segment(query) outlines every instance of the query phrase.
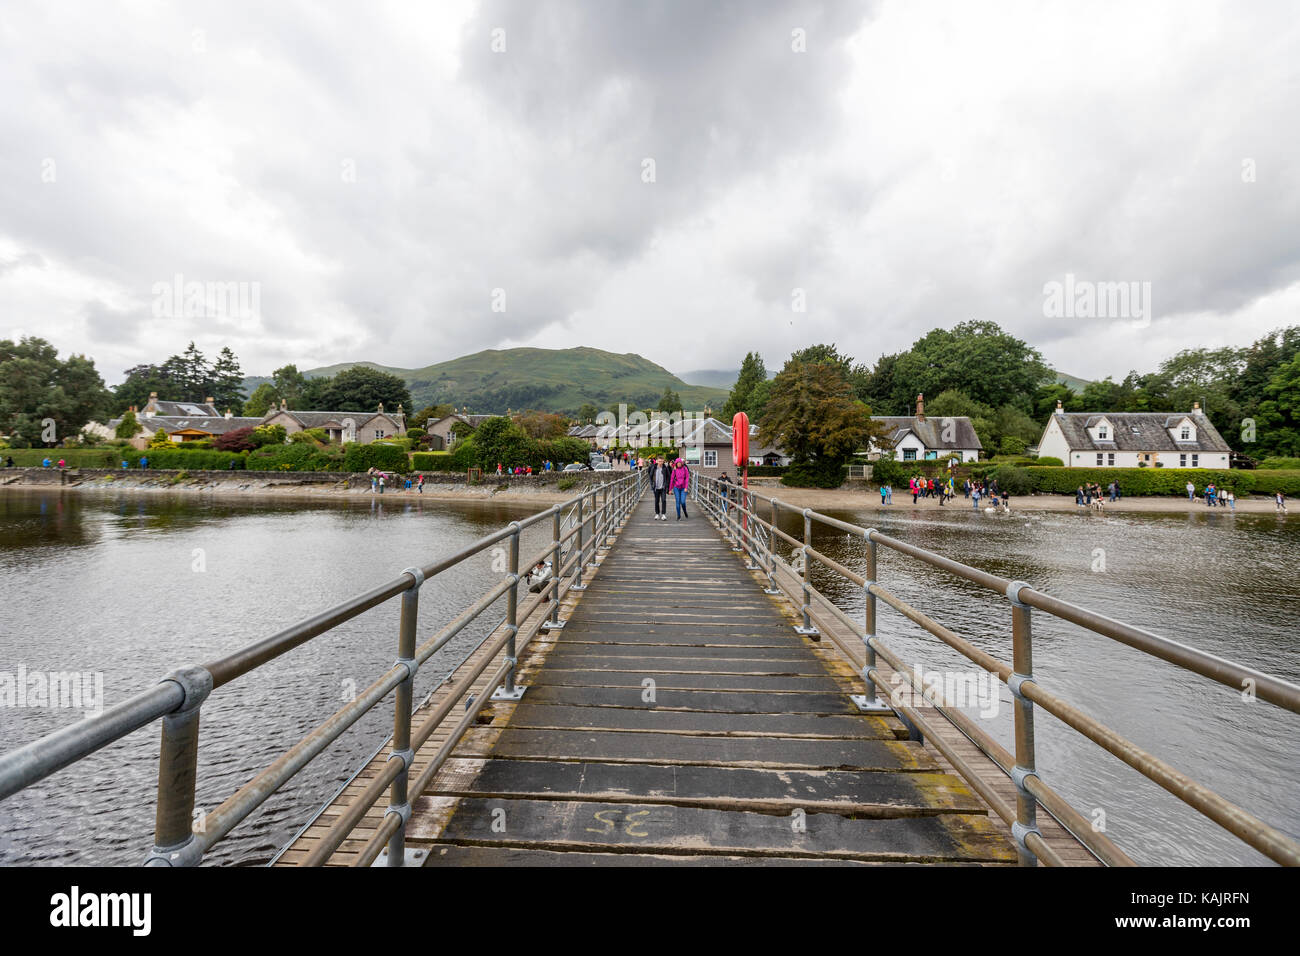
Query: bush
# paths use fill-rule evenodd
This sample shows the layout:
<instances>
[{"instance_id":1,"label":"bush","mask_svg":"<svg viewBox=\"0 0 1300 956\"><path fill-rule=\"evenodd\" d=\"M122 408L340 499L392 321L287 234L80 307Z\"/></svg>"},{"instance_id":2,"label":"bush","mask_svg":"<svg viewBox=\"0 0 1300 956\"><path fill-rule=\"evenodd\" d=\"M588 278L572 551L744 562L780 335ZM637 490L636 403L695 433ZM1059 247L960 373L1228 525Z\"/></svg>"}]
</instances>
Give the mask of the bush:
<instances>
[{"instance_id":1,"label":"bush","mask_svg":"<svg viewBox=\"0 0 1300 956\"><path fill-rule=\"evenodd\" d=\"M1300 470L1300 458L1280 457L1267 457L1258 466L1259 469L1270 470Z\"/></svg>"},{"instance_id":2,"label":"bush","mask_svg":"<svg viewBox=\"0 0 1300 956\"><path fill-rule=\"evenodd\" d=\"M1254 471L1250 473L1254 479L1253 490L1255 494L1272 495L1279 491L1290 497L1300 497L1300 470L1267 469Z\"/></svg>"},{"instance_id":3,"label":"bush","mask_svg":"<svg viewBox=\"0 0 1300 956\"><path fill-rule=\"evenodd\" d=\"M906 480L906 475L903 464L892 458L883 457L871 463L872 469L871 479L875 484L902 485Z\"/></svg>"},{"instance_id":4,"label":"bush","mask_svg":"<svg viewBox=\"0 0 1300 956\"><path fill-rule=\"evenodd\" d=\"M215 470L229 470L231 461L235 461L234 470L242 470L246 467L244 454L216 451L192 450L181 448L174 449L147 449L143 451L132 449L115 454L115 460L103 467L120 467L121 460L127 460L131 468L138 468L140 457L147 457L150 469Z\"/></svg>"},{"instance_id":5,"label":"bush","mask_svg":"<svg viewBox=\"0 0 1300 956\"><path fill-rule=\"evenodd\" d=\"M230 431L217 437L213 442L214 447L218 450L235 452L242 451L250 451L258 446L253 437L254 430L251 426Z\"/></svg>"},{"instance_id":6,"label":"bush","mask_svg":"<svg viewBox=\"0 0 1300 956\"><path fill-rule=\"evenodd\" d=\"M418 427L411 427L406 430L405 437L413 441L417 441L426 435L427 433L425 429Z\"/></svg>"},{"instance_id":7,"label":"bush","mask_svg":"<svg viewBox=\"0 0 1300 956\"><path fill-rule=\"evenodd\" d=\"M1015 436L1009 435L1003 437L1001 441L1000 449L1003 454L1017 456L1025 454L1027 445L1024 440Z\"/></svg>"},{"instance_id":8,"label":"bush","mask_svg":"<svg viewBox=\"0 0 1300 956\"><path fill-rule=\"evenodd\" d=\"M574 487L578 482L578 478L574 476L562 477L558 482L556 486L559 491L566 491Z\"/></svg>"},{"instance_id":9,"label":"bush","mask_svg":"<svg viewBox=\"0 0 1300 956\"><path fill-rule=\"evenodd\" d=\"M154 434L148 443L148 449L172 449L177 447L176 443L172 442L168 437L164 429L160 427Z\"/></svg>"},{"instance_id":10,"label":"bush","mask_svg":"<svg viewBox=\"0 0 1300 956\"><path fill-rule=\"evenodd\" d=\"M807 487L838 488L846 480L848 472L847 466L835 459L822 459L815 461L790 464L781 479L782 484L791 487Z\"/></svg>"},{"instance_id":11,"label":"bush","mask_svg":"<svg viewBox=\"0 0 1300 956\"><path fill-rule=\"evenodd\" d=\"M1034 482L1026 468L1012 465L1004 465L998 467L992 475L1001 490L1012 495L1028 495L1034 490Z\"/></svg>"},{"instance_id":12,"label":"bush","mask_svg":"<svg viewBox=\"0 0 1300 956\"><path fill-rule=\"evenodd\" d=\"M1035 465L1042 467L1063 467L1064 463L1061 459L1051 456L1042 456L1035 460Z\"/></svg>"},{"instance_id":13,"label":"bush","mask_svg":"<svg viewBox=\"0 0 1300 956\"><path fill-rule=\"evenodd\" d=\"M283 425L260 425L253 428L249 439L254 447L262 447L269 444L285 444L287 436L287 431Z\"/></svg>"},{"instance_id":14,"label":"bush","mask_svg":"<svg viewBox=\"0 0 1300 956\"><path fill-rule=\"evenodd\" d=\"M1186 495L1185 485L1190 480L1199 494L1211 482L1218 487L1232 489L1236 495L1249 494L1255 487L1255 473L1240 470L1230 471L1204 469L1146 468L1076 468L1032 467L1023 469L1031 478L1031 490L1042 493L1073 494L1079 485L1091 482L1105 487L1115 480L1124 496L1171 495Z\"/></svg>"},{"instance_id":15,"label":"bush","mask_svg":"<svg viewBox=\"0 0 1300 956\"><path fill-rule=\"evenodd\" d=\"M351 472L365 472L371 468L403 474L410 471L411 464L405 450L393 445L381 444L370 444L348 443L344 446L345 450L343 470Z\"/></svg>"},{"instance_id":16,"label":"bush","mask_svg":"<svg viewBox=\"0 0 1300 956\"><path fill-rule=\"evenodd\" d=\"M248 454L246 467L250 470L325 471L339 471L343 469L344 453L341 447L322 447L310 440L306 442L292 442L286 445L267 445Z\"/></svg>"}]
</instances>

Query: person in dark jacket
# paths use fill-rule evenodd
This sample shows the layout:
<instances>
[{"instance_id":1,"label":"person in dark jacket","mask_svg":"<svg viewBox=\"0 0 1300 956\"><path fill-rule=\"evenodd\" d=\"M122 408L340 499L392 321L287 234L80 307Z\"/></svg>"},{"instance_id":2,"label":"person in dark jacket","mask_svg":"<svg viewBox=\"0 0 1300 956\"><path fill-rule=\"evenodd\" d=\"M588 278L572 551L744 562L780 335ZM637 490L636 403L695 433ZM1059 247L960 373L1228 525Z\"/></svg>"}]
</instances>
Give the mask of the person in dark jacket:
<instances>
[{"instance_id":1,"label":"person in dark jacket","mask_svg":"<svg viewBox=\"0 0 1300 956\"><path fill-rule=\"evenodd\" d=\"M671 478L671 472L664 460L655 457L650 464L647 478L650 487L654 494L655 514L655 520L666 520L666 501Z\"/></svg>"}]
</instances>

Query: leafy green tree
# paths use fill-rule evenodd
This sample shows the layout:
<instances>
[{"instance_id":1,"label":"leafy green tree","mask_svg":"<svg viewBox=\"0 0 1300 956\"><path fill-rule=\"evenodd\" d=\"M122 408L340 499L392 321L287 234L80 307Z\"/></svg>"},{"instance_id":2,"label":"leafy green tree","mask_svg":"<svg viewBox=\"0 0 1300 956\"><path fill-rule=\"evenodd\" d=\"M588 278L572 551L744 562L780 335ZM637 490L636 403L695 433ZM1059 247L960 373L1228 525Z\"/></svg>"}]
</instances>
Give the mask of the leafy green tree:
<instances>
[{"instance_id":1,"label":"leafy green tree","mask_svg":"<svg viewBox=\"0 0 1300 956\"><path fill-rule=\"evenodd\" d=\"M828 362L805 362L792 357L773 382L772 392L760 423L760 443L784 448L795 464L813 466L821 471L839 470L851 455L873 443L883 447L890 446L888 427L872 419L869 408L858 400L842 366Z\"/></svg>"},{"instance_id":2,"label":"leafy green tree","mask_svg":"<svg viewBox=\"0 0 1300 956\"><path fill-rule=\"evenodd\" d=\"M253 428L250 438L254 446L259 448L265 445L272 445L285 444L287 437L287 429L282 425L260 425Z\"/></svg>"},{"instance_id":3,"label":"leafy green tree","mask_svg":"<svg viewBox=\"0 0 1300 956\"><path fill-rule=\"evenodd\" d=\"M243 404L243 414L250 417L260 417L265 415L271 407L278 407L280 397L272 384L264 382L258 386Z\"/></svg>"},{"instance_id":4,"label":"leafy green tree","mask_svg":"<svg viewBox=\"0 0 1300 956\"><path fill-rule=\"evenodd\" d=\"M160 427L154 434L146 446L150 449L158 449L175 448L176 444L170 440L165 430Z\"/></svg>"},{"instance_id":5,"label":"leafy green tree","mask_svg":"<svg viewBox=\"0 0 1300 956\"><path fill-rule=\"evenodd\" d=\"M134 412L128 409L123 415L115 429L114 435L118 439L129 440L133 438L144 429L138 420Z\"/></svg>"},{"instance_id":6,"label":"leafy green tree","mask_svg":"<svg viewBox=\"0 0 1300 956\"><path fill-rule=\"evenodd\" d=\"M485 419L473 432L473 441L478 453L478 465L486 471L495 469L498 463L505 467L529 464L530 440L526 432L517 424L504 416Z\"/></svg>"},{"instance_id":7,"label":"leafy green tree","mask_svg":"<svg viewBox=\"0 0 1300 956\"><path fill-rule=\"evenodd\" d=\"M302 392L304 399L310 396L314 399L312 407L320 410L355 411L375 411L381 402L387 411L396 412L399 405L408 406L412 404L408 386L398 376L365 366L358 365L341 372L319 387L319 396L314 395L313 385L319 380L310 378L304 386Z\"/></svg>"},{"instance_id":8,"label":"leafy green tree","mask_svg":"<svg viewBox=\"0 0 1300 956\"><path fill-rule=\"evenodd\" d=\"M600 413L600 409L596 405L589 403L585 403L580 406L577 415L579 422L584 424L594 422Z\"/></svg>"},{"instance_id":9,"label":"leafy green tree","mask_svg":"<svg viewBox=\"0 0 1300 956\"><path fill-rule=\"evenodd\" d=\"M295 364L289 364L272 371L272 384L276 393L286 404L288 410L308 410L308 406L303 403L304 393L308 380L297 368Z\"/></svg>"},{"instance_id":10,"label":"leafy green tree","mask_svg":"<svg viewBox=\"0 0 1300 956\"><path fill-rule=\"evenodd\" d=\"M1257 430L1260 446L1267 449L1270 454L1281 456L1300 456L1300 354L1294 359L1278 368L1263 390L1264 400L1259 403Z\"/></svg>"},{"instance_id":11,"label":"leafy green tree","mask_svg":"<svg viewBox=\"0 0 1300 956\"><path fill-rule=\"evenodd\" d=\"M1035 420L1045 425L1049 417L1055 412L1058 400L1066 411L1078 411L1078 395L1066 385L1058 383L1050 383L1039 388L1032 399L1032 413Z\"/></svg>"},{"instance_id":12,"label":"leafy green tree","mask_svg":"<svg viewBox=\"0 0 1300 956\"><path fill-rule=\"evenodd\" d=\"M10 340L0 340L0 431L8 432L17 448L49 443L49 424L53 423L54 441L74 438L89 421L108 417L113 398L89 358L75 354L61 361L55 348L46 340L29 336L16 343Z\"/></svg>"},{"instance_id":13,"label":"leafy green tree","mask_svg":"<svg viewBox=\"0 0 1300 956\"><path fill-rule=\"evenodd\" d=\"M995 322L963 322L950 330L934 329L915 342L909 351L898 356L892 375L895 389L890 398L896 407L906 406L918 392L935 396L946 389L958 389L977 401L993 407L1011 403L1027 412L1032 408L1031 400L1039 388L1052 374L1043 361L1040 353L1022 341L1002 331Z\"/></svg>"}]
</instances>

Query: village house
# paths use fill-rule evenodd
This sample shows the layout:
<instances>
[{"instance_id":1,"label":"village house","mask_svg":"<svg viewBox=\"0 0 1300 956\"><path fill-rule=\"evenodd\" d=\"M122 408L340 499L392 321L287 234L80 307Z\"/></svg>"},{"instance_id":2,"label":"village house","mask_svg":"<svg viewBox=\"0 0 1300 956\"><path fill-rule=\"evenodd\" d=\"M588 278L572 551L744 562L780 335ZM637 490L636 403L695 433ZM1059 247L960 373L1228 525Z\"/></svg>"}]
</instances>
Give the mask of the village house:
<instances>
[{"instance_id":1,"label":"village house","mask_svg":"<svg viewBox=\"0 0 1300 956\"><path fill-rule=\"evenodd\" d=\"M915 416L872 416L873 420L888 425L893 444L892 457L901 462L949 458L957 454L963 462L976 462L983 447L968 416L946 416L929 418L925 415L923 394L918 394ZM868 450L868 457L874 460L891 453L872 444Z\"/></svg>"},{"instance_id":2,"label":"village house","mask_svg":"<svg viewBox=\"0 0 1300 956\"><path fill-rule=\"evenodd\" d=\"M467 425L472 429L477 429L482 422L496 416L488 415L471 415L460 411L436 420L432 420L426 423L426 432L431 438L429 445L432 450L448 450L454 447L456 439L453 427L458 423Z\"/></svg>"},{"instance_id":3,"label":"village house","mask_svg":"<svg viewBox=\"0 0 1300 956\"><path fill-rule=\"evenodd\" d=\"M224 414L217 411L212 397L207 397L204 403L159 401L154 391L143 409L131 408L143 430L130 440L132 447L144 450L160 429L166 434L169 440L178 444L211 439L231 431L261 424L262 418L233 416L228 408ZM103 427L109 437L113 436L121 418L108 421Z\"/></svg>"},{"instance_id":4,"label":"village house","mask_svg":"<svg viewBox=\"0 0 1300 956\"><path fill-rule=\"evenodd\" d=\"M1151 412L1098 413L1066 412L1060 401L1046 426L1038 447L1040 457L1058 457L1066 467L1124 467L1229 468L1231 449L1195 402L1190 413Z\"/></svg>"},{"instance_id":5,"label":"village house","mask_svg":"<svg viewBox=\"0 0 1300 956\"><path fill-rule=\"evenodd\" d=\"M283 399L278 409L272 408L258 424L284 426L287 434L315 428L323 429L331 442L353 442L365 444L402 435L406 431L405 415L401 403L395 413L385 412L381 402L375 412L341 411L308 411L288 410Z\"/></svg>"}]
</instances>

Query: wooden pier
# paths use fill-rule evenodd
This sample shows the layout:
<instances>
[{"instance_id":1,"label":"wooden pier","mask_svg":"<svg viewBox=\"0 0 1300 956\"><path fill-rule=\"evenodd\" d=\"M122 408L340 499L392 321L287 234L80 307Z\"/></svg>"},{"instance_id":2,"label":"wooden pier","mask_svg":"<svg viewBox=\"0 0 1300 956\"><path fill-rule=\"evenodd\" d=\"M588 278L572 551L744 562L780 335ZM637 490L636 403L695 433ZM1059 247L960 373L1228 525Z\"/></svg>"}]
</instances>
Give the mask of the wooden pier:
<instances>
[{"instance_id":1,"label":"wooden pier","mask_svg":"<svg viewBox=\"0 0 1300 956\"><path fill-rule=\"evenodd\" d=\"M414 795L405 844L427 865L554 864L558 865L890 863L1015 864L1017 851L1007 828L929 743L908 739L908 730L894 715L861 714L849 697L864 690L856 665L830 641L798 636L794 609L785 597L764 594L761 580L694 505L688 520L654 521L649 495L635 509L581 592L570 592L562 607L565 628L536 634L520 650L519 683L528 689L519 703L492 701L423 793ZM278 865L296 865L390 757L385 748L280 856ZM384 817L378 805L330 859L330 865L349 865ZM1043 834L1074 863L1096 863L1070 834L1044 818ZM415 776L448 738L442 727L415 755ZM990 761L984 771L1012 785Z\"/></svg>"}]
</instances>

